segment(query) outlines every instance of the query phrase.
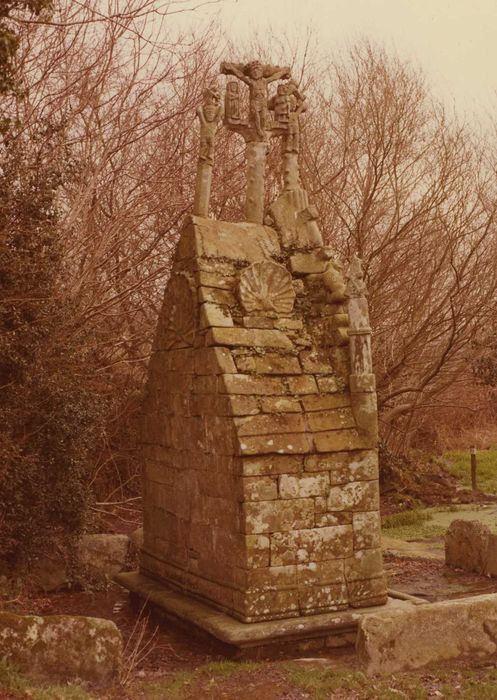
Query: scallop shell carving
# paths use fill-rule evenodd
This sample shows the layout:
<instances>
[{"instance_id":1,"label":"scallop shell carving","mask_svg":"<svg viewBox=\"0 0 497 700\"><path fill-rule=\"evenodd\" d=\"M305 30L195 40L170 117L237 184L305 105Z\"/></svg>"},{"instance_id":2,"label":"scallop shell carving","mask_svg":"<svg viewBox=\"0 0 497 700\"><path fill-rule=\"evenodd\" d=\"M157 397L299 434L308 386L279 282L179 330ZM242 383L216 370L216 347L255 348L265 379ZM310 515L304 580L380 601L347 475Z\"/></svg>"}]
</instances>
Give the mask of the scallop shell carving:
<instances>
[{"instance_id":1,"label":"scallop shell carving","mask_svg":"<svg viewBox=\"0 0 497 700\"><path fill-rule=\"evenodd\" d=\"M241 272L239 284L239 295L242 306L247 312L258 311L271 311L279 313L288 313L292 311L296 295L292 283L292 277L285 267L270 261L255 262Z\"/></svg>"}]
</instances>

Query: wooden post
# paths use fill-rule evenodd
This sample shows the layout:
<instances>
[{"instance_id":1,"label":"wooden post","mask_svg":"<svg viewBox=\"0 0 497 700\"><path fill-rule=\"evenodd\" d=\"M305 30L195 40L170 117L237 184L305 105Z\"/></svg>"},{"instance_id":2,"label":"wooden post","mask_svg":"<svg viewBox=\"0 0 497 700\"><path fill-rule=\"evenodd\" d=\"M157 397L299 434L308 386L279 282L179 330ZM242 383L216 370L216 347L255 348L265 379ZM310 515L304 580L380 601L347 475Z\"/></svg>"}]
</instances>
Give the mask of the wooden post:
<instances>
[{"instance_id":1,"label":"wooden post","mask_svg":"<svg viewBox=\"0 0 497 700\"><path fill-rule=\"evenodd\" d=\"M472 490L474 493L477 489L477 468L476 447L471 445L470 449L471 471L471 484Z\"/></svg>"}]
</instances>

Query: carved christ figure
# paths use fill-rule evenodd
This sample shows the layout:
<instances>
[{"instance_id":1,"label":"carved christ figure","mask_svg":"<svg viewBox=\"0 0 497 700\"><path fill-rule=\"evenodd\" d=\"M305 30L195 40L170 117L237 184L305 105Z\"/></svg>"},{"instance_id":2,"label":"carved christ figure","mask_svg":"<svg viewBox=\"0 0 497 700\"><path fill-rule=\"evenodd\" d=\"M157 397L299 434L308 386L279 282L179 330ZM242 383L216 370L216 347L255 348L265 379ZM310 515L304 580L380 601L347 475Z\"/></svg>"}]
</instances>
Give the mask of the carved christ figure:
<instances>
[{"instance_id":1,"label":"carved christ figure","mask_svg":"<svg viewBox=\"0 0 497 700\"><path fill-rule=\"evenodd\" d=\"M219 120L222 115L222 108L220 102L220 94L216 87L209 87L204 90L204 99L203 103L197 110L197 115L200 121L200 141L199 160L204 161L212 165L213 161L214 143L214 138Z\"/></svg>"},{"instance_id":2,"label":"carved christ figure","mask_svg":"<svg viewBox=\"0 0 497 700\"><path fill-rule=\"evenodd\" d=\"M268 111L268 84L273 81L285 78L290 78L290 69L286 67L282 68L277 66L263 65L258 60L247 64L221 63L221 73L228 75L233 75L249 86L249 124L254 127L261 140L265 140L266 136L266 130L269 126Z\"/></svg>"}]
</instances>

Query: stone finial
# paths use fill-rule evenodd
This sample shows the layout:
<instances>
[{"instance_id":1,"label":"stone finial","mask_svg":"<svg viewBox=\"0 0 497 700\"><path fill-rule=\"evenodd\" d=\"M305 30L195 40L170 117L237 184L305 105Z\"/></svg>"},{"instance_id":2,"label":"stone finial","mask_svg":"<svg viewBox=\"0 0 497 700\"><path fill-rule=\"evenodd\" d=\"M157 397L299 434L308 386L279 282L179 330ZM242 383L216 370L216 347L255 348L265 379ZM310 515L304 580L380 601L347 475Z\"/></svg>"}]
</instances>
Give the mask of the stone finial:
<instances>
[{"instance_id":1,"label":"stone finial","mask_svg":"<svg viewBox=\"0 0 497 700\"><path fill-rule=\"evenodd\" d=\"M202 105L197 108L197 116L200 122L200 142L196 181L194 205L194 214L206 217L208 216L214 154L214 140L219 121L223 113L223 109L220 103L220 94L217 86L212 85L204 90Z\"/></svg>"},{"instance_id":2,"label":"stone finial","mask_svg":"<svg viewBox=\"0 0 497 700\"><path fill-rule=\"evenodd\" d=\"M367 292L367 288L364 279L364 274L362 268L362 262L356 253L354 253L346 277L347 282L346 287L347 295L350 297L355 297L366 296Z\"/></svg>"},{"instance_id":3,"label":"stone finial","mask_svg":"<svg viewBox=\"0 0 497 700\"><path fill-rule=\"evenodd\" d=\"M222 113L219 90L216 86L210 86L204 90L203 97L203 103L197 110L197 115L200 121L200 142L199 159L207 162L213 164L214 139L218 123Z\"/></svg>"}]
</instances>

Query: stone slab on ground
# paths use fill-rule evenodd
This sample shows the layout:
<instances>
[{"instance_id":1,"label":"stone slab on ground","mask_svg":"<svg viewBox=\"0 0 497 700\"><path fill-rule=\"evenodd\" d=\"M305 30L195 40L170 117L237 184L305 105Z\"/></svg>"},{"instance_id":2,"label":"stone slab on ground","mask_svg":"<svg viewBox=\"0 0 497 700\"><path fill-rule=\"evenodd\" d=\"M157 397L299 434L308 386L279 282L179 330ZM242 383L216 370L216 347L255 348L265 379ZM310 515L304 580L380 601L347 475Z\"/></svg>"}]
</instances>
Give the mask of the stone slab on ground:
<instances>
[{"instance_id":1,"label":"stone slab on ground","mask_svg":"<svg viewBox=\"0 0 497 700\"><path fill-rule=\"evenodd\" d=\"M335 646L332 638L337 637L337 642L343 639L349 644L354 643L359 622L364 615L381 609L392 610L407 610L422 601L408 600L390 597L386 606L348 610L340 612L327 613L254 623L244 623L192 597L171 589L156 581L137 572L127 572L116 575L115 581L166 616L170 620L189 625L199 629L220 641L237 649L262 648L299 641L325 640L328 647Z\"/></svg>"},{"instance_id":2,"label":"stone slab on ground","mask_svg":"<svg viewBox=\"0 0 497 700\"><path fill-rule=\"evenodd\" d=\"M0 656L13 664L23 673L51 680L71 681L80 680L103 685L116 681L120 674L122 651L122 637L116 625L111 621L97 618L61 615L43 617L32 615L23 616L4 612L0 614Z\"/></svg>"},{"instance_id":3,"label":"stone slab on ground","mask_svg":"<svg viewBox=\"0 0 497 700\"><path fill-rule=\"evenodd\" d=\"M479 661L497 653L497 593L398 609L387 609L363 616L360 620L357 643L358 656L369 674L387 674L424 667L428 664L457 658Z\"/></svg>"}]
</instances>

